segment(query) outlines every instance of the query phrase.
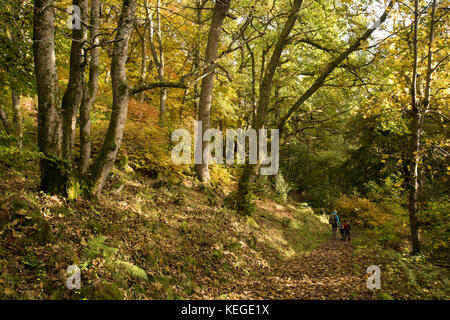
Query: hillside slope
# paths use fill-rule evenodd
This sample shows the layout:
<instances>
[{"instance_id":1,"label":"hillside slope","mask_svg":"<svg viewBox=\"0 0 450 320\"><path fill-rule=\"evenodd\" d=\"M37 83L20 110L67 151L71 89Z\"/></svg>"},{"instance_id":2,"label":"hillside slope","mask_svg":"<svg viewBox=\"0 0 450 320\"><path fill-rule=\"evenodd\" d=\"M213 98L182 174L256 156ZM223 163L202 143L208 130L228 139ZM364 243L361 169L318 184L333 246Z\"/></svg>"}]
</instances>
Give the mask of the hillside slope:
<instances>
[{"instance_id":1,"label":"hillside slope","mask_svg":"<svg viewBox=\"0 0 450 320\"><path fill-rule=\"evenodd\" d=\"M315 215L309 207L301 207L291 204L284 206L268 200L257 201L257 211L250 217L239 216L233 210L226 208L218 190L202 191L193 180L163 182L136 175L116 171L104 194L100 205L80 199L71 201L37 192L37 173L29 162L26 168L17 169L2 167L1 174L0 191L4 196L0 204L0 271L0 297L10 299L169 299L192 298L232 298L231 286L256 276L282 261L312 250L329 236L328 226ZM67 268L70 264L81 266L81 289L72 291L66 288Z\"/></svg>"}]
</instances>

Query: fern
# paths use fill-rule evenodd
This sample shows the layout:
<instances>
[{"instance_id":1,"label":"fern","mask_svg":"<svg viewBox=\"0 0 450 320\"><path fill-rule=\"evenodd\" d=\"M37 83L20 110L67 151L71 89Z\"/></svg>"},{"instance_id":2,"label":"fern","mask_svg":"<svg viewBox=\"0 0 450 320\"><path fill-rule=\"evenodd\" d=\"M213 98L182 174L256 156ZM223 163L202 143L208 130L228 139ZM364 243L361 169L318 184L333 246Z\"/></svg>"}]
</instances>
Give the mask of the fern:
<instances>
[{"instance_id":1,"label":"fern","mask_svg":"<svg viewBox=\"0 0 450 320\"><path fill-rule=\"evenodd\" d=\"M88 240L86 247L83 250L83 254L89 259L93 259L97 257L101 254L106 258L108 258L114 255L118 250L117 248L110 247L104 244L104 242L108 238L102 235L101 235L99 236Z\"/></svg>"},{"instance_id":2,"label":"fern","mask_svg":"<svg viewBox=\"0 0 450 320\"><path fill-rule=\"evenodd\" d=\"M123 267L124 271L137 278L145 280L149 280L146 271L141 268L131 263L126 261L116 260L111 263L120 267Z\"/></svg>"},{"instance_id":3,"label":"fern","mask_svg":"<svg viewBox=\"0 0 450 320\"><path fill-rule=\"evenodd\" d=\"M399 264L408 280L408 283L413 286L417 286L417 283L415 275L413 270L410 269L404 262L400 261L399 260Z\"/></svg>"},{"instance_id":4,"label":"fern","mask_svg":"<svg viewBox=\"0 0 450 320\"><path fill-rule=\"evenodd\" d=\"M110 247L104 244L107 238L101 234L100 236L89 239L86 245L83 249L83 255L89 260L81 264L85 267L91 262L89 261L96 258L100 255L103 255L107 263L111 265L115 265L122 268L126 272L135 277L141 279L148 280L147 274L144 270L133 264L129 262L115 259L115 255L119 250L116 248Z\"/></svg>"}]
</instances>

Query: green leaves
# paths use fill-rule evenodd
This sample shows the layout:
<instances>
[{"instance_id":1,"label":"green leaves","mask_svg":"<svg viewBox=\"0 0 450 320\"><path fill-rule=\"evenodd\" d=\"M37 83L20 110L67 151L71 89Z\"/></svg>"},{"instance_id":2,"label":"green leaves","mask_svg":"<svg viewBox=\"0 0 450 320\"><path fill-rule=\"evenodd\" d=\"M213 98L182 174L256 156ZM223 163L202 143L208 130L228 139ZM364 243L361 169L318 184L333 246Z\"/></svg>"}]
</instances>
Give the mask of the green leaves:
<instances>
[{"instance_id":1,"label":"green leaves","mask_svg":"<svg viewBox=\"0 0 450 320\"><path fill-rule=\"evenodd\" d=\"M139 279L148 280L147 273L143 269L127 261L119 260L115 257L119 250L115 248L105 245L104 241L105 242L107 237L102 235L89 239L86 245L82 251L83 255L89 260L81 265L87 266L91 260L97 258L101 255L105 258L106 264L112 267L115 266L123 269L127 273Z\"/></svg>"},{"instance_id":2,"label":"green leaves","mask_svg":"<svg viewBox=\"0 0 450 320\"><path fill-rule=\"evenodd\" d=\"M147 280L148 282L148 277L146 271L141 268L129 262L125 261L117 260L118 261L113 261L112 264L123 268L126 272L135 277L140 279Z\"/></svg>"}]
</instances>

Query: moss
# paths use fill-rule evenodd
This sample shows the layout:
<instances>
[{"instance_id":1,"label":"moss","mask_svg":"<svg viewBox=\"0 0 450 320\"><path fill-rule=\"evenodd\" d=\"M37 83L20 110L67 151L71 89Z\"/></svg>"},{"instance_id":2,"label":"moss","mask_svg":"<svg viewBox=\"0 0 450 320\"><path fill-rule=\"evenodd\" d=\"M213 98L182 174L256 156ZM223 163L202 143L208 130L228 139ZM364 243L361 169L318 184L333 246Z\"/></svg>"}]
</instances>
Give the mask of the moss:
<instances>
[{"instance_id":1,"label":"moss","mask_svg":"<svg viewBox=\"0 0 450 320\"><path fill-rule=\"evenodd\" d=\"M383 291L377 291L376 296L378 300L394 300L394 298L389 294Z\"/></svg>"},{"instance_id":2,"label":"moss","mask_svg":"<svg viewBox=\"0 0 450 320\"><path fill-rule=\"evenodd\" d=\"M116 284L112 283L103 283L95 288L92 298L96 300L123 300L124 298L123 294L119 287Z\"/></svg>"},{"instance_id":3,"label":"moss","mask_svg":"<svg viewBox=\"0 0 450 320\"><path fill-rule=\"evenodd\" d=\"M27 197L19 195L15 195L5 200L1 206L3 209L0 215L0 228L6 224L15 220L19 220L19 224L23 226L32 226L34 230L30 235L22 239L23 244L30 244L33 242L43 244L54 241L54 237L49 224L42 216L38 207L34 201Z\"/></svg>"}]
</instances>

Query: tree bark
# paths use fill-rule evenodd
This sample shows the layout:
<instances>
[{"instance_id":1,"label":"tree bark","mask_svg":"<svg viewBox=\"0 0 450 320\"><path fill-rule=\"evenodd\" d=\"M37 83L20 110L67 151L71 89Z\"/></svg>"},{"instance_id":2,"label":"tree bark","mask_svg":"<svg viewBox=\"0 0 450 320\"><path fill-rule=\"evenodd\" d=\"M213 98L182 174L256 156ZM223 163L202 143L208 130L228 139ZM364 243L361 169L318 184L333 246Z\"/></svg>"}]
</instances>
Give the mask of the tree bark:
<instances>
[{"instance_id":1,"label":"tree bark","mask_svg":"<svg viewBox=\"0 0 450 320\"><path fill-rule=\"evenodd\" d=\"M17 139L17 148L22 149L23 127L22 118L22 114L20 108L20 98L15 89L11 86L12 104L12 121L14 130L14 134Z\"/></svg>"},{"instance_id":2,"label":"tree bark","mask_svg":"<svg viewBox=\"0 0 450 320\"><path fill-rule=\"evenodd\" d=\"M63 156L65 160L71 162L73 147L75 139L76 127L78 108L81 102L83 90L84 66L85 62L84 47L86 39L86 30L85 23L87 19L88 4L88 0L73 0L73 5L79 7L81 12L80 13L81 23L79 29L74 28L72 31L72 39L70 57L70 64L69 79L67 87L62 99L63 125Z\"/></svg>"},{"instance_id":3,"label":"tree bark","mask_svg":"<svg viewBox=\"0 0 450 320\"><path fill-rule=\"evenodd\" d=\"M16 88L16 84L14 82L10 82L11 97L12 103L12 125L14 134L17 139L17 146L20 150L22 148L23 132L22 114L20 108L20 95ZM17 32L15 28L11 28L11 38L14 44L17 40L18 41L16 32ZM13 63L17 63L17 58L13 57Z\"/></svg>"},{"instance_id":4,"label":"tree bark","mask_svg":"<svg viewBox=\"0 0 450 320\"><path fill-rule=\"evenodd\" d=\"M127 82L126 67L126 63L128 51L128 44L132 31L136 8L137 0L123 0L123 4L114 44L111 63L111 73L113 97L112 113L107 133L102 147L91 169L90 188L89 192L91 197L98 198L116 158L117 153L120 147L122 140L124 128L127 116L129 89Z\"/></svg>"},{"instance_id":5,"label":"tree bark","mask_svg":"<svg viewBox=\"0 0 450 320\"><path fill-rule=\"evenodd\" d=\"M148 7L147 0L144 0L144 4L146 12L146 20L148 21L149 31L149 43L152 55L158 74L158 78L159 82L165 82L165 70L164 72L165 64L164 53L163 48L161 31L160 0L157 0L156 9L156 31L155 29L152 16ZM167 94L167 87L160 87L160 103L159 124L161 127L165 127L166 102ZM155 42L155 38L158 45L158 50L156 49Z\"/></svg>"},{"instance_id":6,"label":"tree bark","mask_svg":"<svg viewBox=\"0 0 450 320\"><path fill-rule=\"evenodd\" d=\"M202 32L202 10L204 5L204 1L196 0L196 18L195 23L197 27L197 36L195 39L193 49L193 74L197 77L199 76L200 62L200 43L199 38ZM194 82L193 96L194 94L193 101L194 116L198 121L199 107L199 101L200 93L199 82Z\"/></svg>"},{"instance_id":7,"label":"tree bark","mask_svg":"<svg viewBox=\"0 0 450 320\"><path fill-rule=\"evenodd\" d=\"M146 30L148 27L148 21L146 18L145 22L144 27L142 34L140 32L138 27L136 27L136 30L141 40L141 64L139 82L139 86L143 86L145 83L146 76L147 72L147 58L146 53L147 47ZM145 92L141 91L138 95L138 101L143 104L145 96Z\"/></svg>"},{"instance_id":8,"label":"tree bark","mask_svg":"<svg viewBox=\"0 0 450 320\"><path fill-rule=\"evenodd\" d=\"M202 144L202 156L209 143L203 141L203 133L210 128L210 116L213 88L215 75L217 54L221 31L222 25L230 6L231 0L223 0L221 1L216 1L214 9L208 37L205 60L206 66L204 70L205 77L202 79L200 96L198 121L202 121L202 128L201 137L196 137L198 142ZM207 183L210 181L210 177L208 169L208 164L203 160L201 164L195 164L195 169L198 177L202 182Z\"/></svg>"},{"instance_id":9,"label":"tree bark","mask_svg":"<svg viewBox=\"0 0 450 320\"><path fill-rule=\"evenodd\" d=\"M2 107L0 107L0 119L1 119L5 129L7 135L11 134L11 127L7 117L6 113Z\"/></svg>"},{"instance_id":10,"label":"tree bark","mask_svg":"<svg viewBox=\"0 0 450 320\"><path fill-rule=\"evenodd\" d=\"M83 175L87 172L91 155L91 139L90 135L91 129L90 114L90 110L94 102L98 89L98 79L100 71L99 64L99 43L100 13L101 5L99 0L92 0L91 5L90 22L91 26L90 31L90 44L89 79L87 85L86 85L83 72L83 97L80 109L80 149L79 172Z\"/></svg>"},{"instance_id":11,"label":"tree bark","mask_svg":"<svg viewBox=\"0 0 450 320\"><path fill-rule=\"evenodd\" d=\"M419 178L421 143L423 131L423 123L425 115L429 108L430 102L431 80L433 70L432 65L433 53L432 46L434 39L434 34L436 10L436 0L433 0L428 44L427 69L424 97L422 101L417 95L418 89L417 79L418 75L418 57L419 9L419 1L415 0L414 5L413 40L413 60L411 86L411 135L409 157L409 167L407 179L407 186L409 190L408 204L412 249L412 254L420 254L421 250L421 245L419 235L420 223L418 219L419 208L418 207L418 197L420 190Z\"/></svg>"},{"instance_id":12,"label":"tree bark","mask_svg":"<svg viewBox=\"0 0 450 320\"><path fill-rule=\"evenodd\" d=\"M40 189L45 192L55 194L64 194L66 178L64 173L65 165L61 159L62 153L62 120L60 104L58 80L56 70L54 46L54 23L55 17L53 0L34 0L33 28L33 50L38 100L38 141L39 151L43 153L45 157L40 160L40 168L41 174Z\"/></svg>"}]
</instances>

